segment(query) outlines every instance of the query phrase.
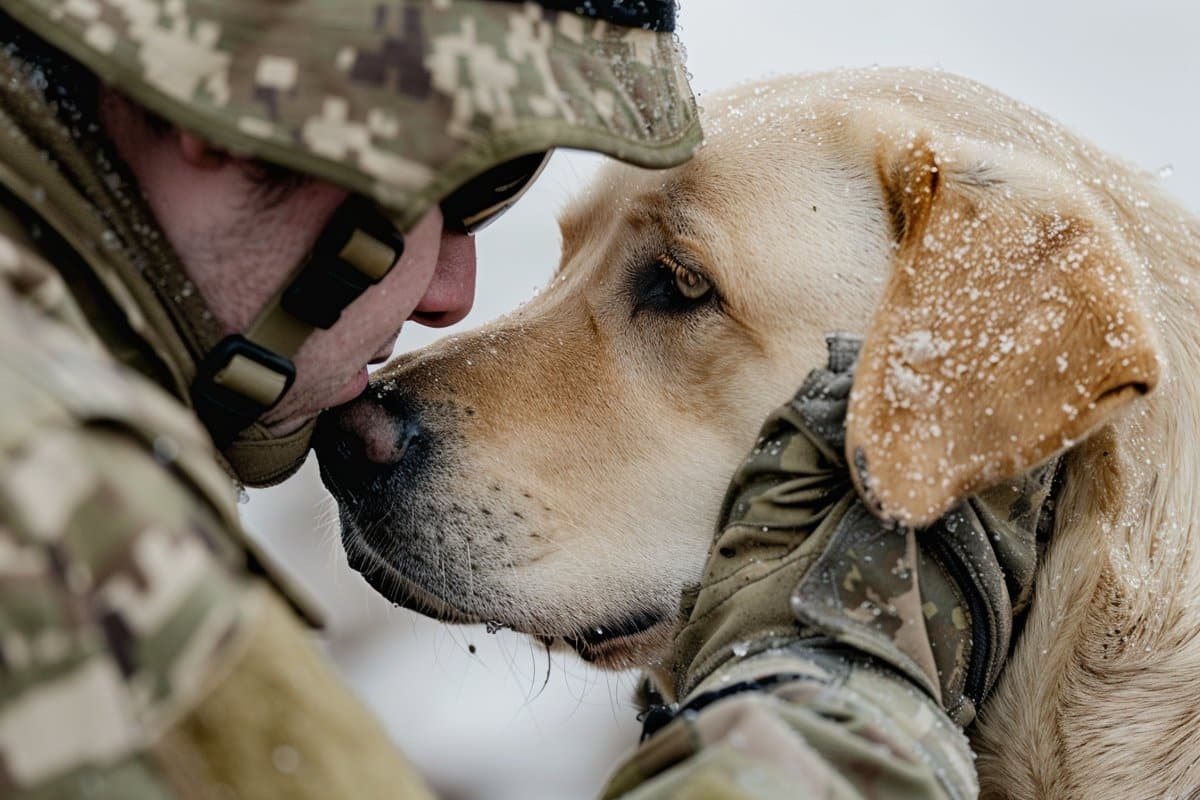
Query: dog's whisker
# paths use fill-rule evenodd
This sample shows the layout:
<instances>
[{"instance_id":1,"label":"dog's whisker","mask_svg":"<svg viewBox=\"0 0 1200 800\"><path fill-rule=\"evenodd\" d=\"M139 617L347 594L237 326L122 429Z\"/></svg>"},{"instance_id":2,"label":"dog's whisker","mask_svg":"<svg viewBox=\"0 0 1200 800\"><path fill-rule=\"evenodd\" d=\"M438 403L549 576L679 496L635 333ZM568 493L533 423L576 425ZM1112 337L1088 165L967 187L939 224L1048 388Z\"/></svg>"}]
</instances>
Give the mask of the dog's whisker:
<instances>
[{"instance_id":1,"label":"dog's whisker","mask_svg":"<svg viewBox=\"0 0 1200 800\"><path fill-rule=\"evenodd\" d=\"M544 679L542 684L533 698L535 700L542 695L549 683L552 663L550 647L549 643L545 643L546 667Z\"/></svg>"},{"instance_id":2,"label":"dog's whisker","mask_svg":"<svg viewBox=\"0 0 1200 800\"><path fill-rule=\"evenodd\" d=\"M467 592L470 597L476 598L474 575L474 571L472 563L470 536L464 537L464 545L466 561Z\"/></svg>"}]
</instances>

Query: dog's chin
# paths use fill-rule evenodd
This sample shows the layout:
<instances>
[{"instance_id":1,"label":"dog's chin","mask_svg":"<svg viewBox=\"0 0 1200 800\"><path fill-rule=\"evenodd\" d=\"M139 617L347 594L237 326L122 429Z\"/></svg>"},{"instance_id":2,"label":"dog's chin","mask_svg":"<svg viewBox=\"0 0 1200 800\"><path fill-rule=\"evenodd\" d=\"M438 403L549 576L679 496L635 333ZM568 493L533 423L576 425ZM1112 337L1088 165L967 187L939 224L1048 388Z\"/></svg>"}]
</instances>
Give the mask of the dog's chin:
<instances>
[{"instance_id":1,"label":"dog's chin","mask_svg":"<svg viewBox=\"0 0 1200 800\"><path fill-rule=\"evenodd\" d=\"M599 668L612 670L645 669L657 672L667 663L675 627L670 619L660 614L641 612L616 625L594 626L560 638L565 645L575 651L582 659Z\"/></svg>"},{"instance_id":2,"label":"dog's chin","mask_svg":"<svg viewBox=\"0 0 1200 800\"><path fill-rule=\"evenodd\" d=\"M487 624L491 630L506 628L529 636L548 646L568 648L598 668L616 670L636 668L656 669L665 663L674 630L670 614L661 611L649 610L632 611L608 622L570 626L554 624L530 624L528 620L508 620L502 615L491 615L465 609L463 604L441 597L405 575L380 555L360 535L346 531L343 537L349 563L377 593L396 605L449 624Z\"/></svg>"},{"instance_id":3,"label":"dog's chin","mask_svg":"<svg viewBox=\"0 0 1200 800\"><path fill-rule=\"evenodd\" d=\"M362 576L375 591L393 604L446 623L463 624L478 623L484 621L428 590L406 576L381 556L357 533L343 530L343 542L349 565Z\"/></svg>"}]
</instances>

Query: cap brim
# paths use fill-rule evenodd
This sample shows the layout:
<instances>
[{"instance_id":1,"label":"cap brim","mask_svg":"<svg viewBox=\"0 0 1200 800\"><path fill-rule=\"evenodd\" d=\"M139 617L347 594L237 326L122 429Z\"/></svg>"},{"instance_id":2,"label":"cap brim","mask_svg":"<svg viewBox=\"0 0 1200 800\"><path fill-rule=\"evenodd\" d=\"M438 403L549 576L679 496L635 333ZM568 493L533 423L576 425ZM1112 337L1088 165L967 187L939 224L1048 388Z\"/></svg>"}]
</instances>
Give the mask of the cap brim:
<instances>
[{"instance_id":1,"label":"cap brim","mask_svg":"<svg viewBox=\"0 0 1200 800\"><path fill-rule=\"evenodd\" d=\"M374 197L395 213L404 229L460 184L487 168L520 155L562 147L598 151L641 166L668 167L686 160L700 143L700 130L679 44L673 34L621 26L539 6L490 0L407 0L384 5L375 0L252 2L245 0L90 0L86 4L47 0L7 0L6 11L148 109L234 152L274 162Z\"/></svg>"}]
</instances>

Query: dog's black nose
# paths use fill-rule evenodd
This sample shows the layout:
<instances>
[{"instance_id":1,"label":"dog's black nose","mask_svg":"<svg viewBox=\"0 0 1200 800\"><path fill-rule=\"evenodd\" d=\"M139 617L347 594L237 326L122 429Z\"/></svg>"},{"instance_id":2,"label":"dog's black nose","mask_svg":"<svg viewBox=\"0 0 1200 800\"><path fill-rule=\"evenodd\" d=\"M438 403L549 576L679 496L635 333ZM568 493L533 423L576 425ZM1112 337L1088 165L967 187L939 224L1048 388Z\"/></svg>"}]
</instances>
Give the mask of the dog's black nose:
<instances>
[{"instance_id":1,"label":"dog's black nose","mask_svg":"<svg viewBox=\"0 0 1200 800\"><path fill-rule=\"evenodd\" d=\"M381 477L412 469L416 450L423 436L419 415L406 403L389 402L385 405L368 395L347 405L331 410L322 415L314 437L314 444L325 483L338 499L346 499L372 490Z\"/></svg>"}]
</instances>

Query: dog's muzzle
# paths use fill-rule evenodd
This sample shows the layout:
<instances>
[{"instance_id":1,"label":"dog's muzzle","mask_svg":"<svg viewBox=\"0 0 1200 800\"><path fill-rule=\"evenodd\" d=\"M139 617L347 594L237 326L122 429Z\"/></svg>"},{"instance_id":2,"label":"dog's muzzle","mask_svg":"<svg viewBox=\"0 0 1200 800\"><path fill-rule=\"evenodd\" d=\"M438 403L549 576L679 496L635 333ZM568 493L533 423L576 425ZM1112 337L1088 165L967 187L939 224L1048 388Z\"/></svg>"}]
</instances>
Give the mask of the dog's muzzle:
<instances>
[{"instance_id":1,"label":"dog's muzzle","mask_svg":"<svg viewBox=\"0 0 1200 800\"><path fill-rule=\"evenodd\" d=\"M449 622L473 621L474 617L426 588L460 577L442 561L443 538L449 524L446 511L435 499L440 484L451 471L446 418L454 413L449 407L431 406L433 416L443 419L443 430L434 430L416 400L394 388L370 387L360 399L322 414L314 437L322 478L339 505L342 541L350 566L362 575L376 591L394 603Z\"/></svg>"}]
</instances>

